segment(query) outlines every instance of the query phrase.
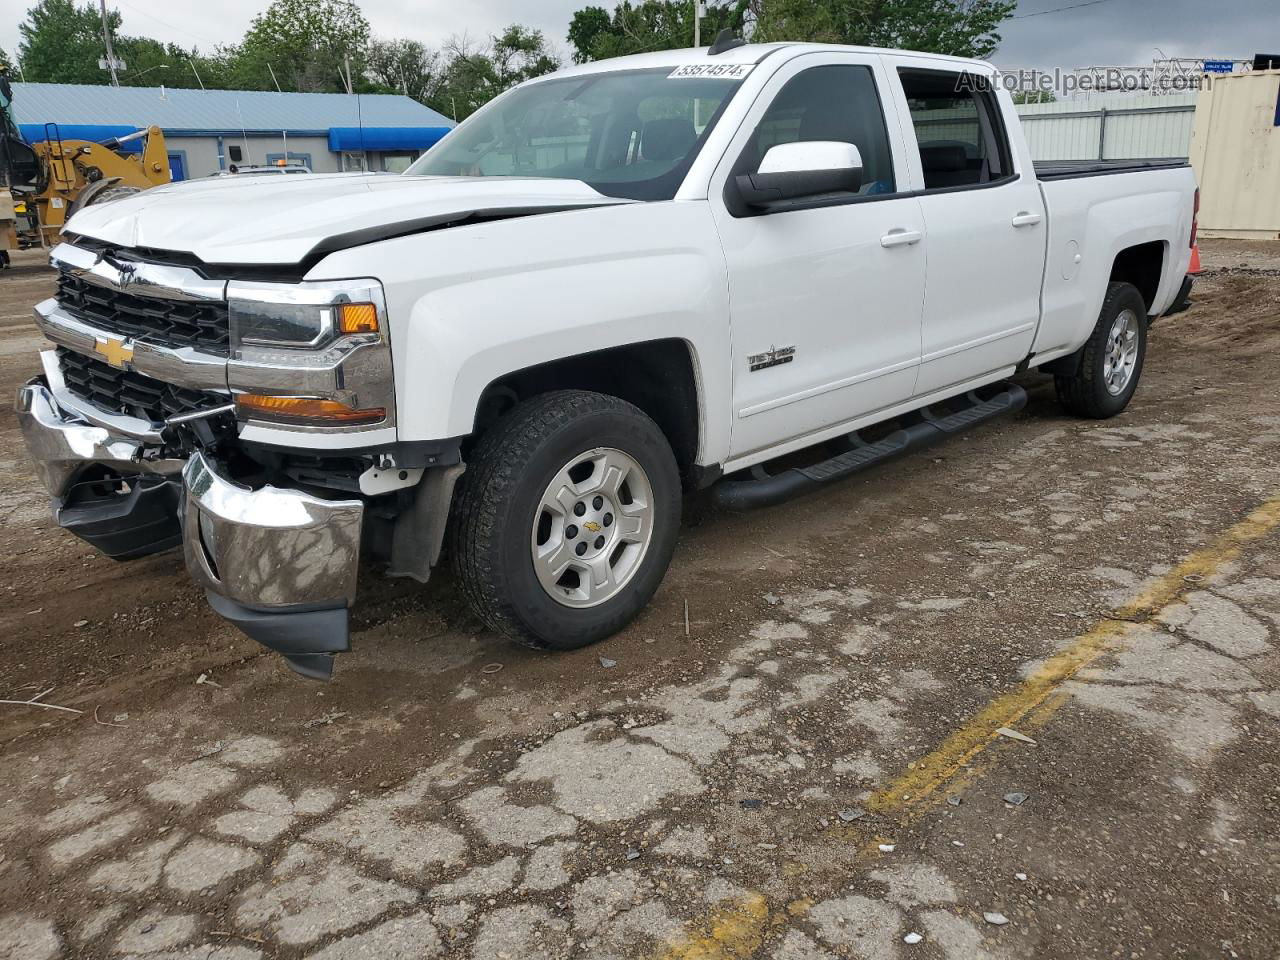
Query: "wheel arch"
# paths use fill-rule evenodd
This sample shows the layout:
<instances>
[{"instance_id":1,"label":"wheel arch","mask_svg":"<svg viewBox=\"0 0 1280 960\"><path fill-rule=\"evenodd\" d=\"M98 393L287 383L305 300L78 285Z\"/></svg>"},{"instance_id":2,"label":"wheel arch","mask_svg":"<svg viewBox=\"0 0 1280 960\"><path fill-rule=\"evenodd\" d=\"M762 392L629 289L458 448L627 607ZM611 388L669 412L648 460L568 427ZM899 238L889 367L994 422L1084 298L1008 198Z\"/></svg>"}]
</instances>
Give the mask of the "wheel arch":
<instances>
[{"instance_id":1,"label":"wheel arch","mask_svg":"<svg viewBox=\"0 0 1280 960\"><path fill-rule=\"evenodd\" d=\"M1113 261L1109 278L1110 282L1122 282L1131 284L1140 292L1147 307L1148 317L1154 313L1166 264L1169 245L1167 241L1156 240L1133 245L1118 251Z\"/></svg>"},{"instance_id":2,"label":"wheel arch","mask_svg":"<svg viewBox=\"0 0 1280 960\"><path fill-rule=\"evenodd\" d=\"M475 410L471 442L483 434L495 421L519 402L556 389L580 389L615 396L635 405L655 421L669 442L684 481L698 483L698 462L705 430L703 388L693 344L677 337L629 343L563 357L514 370L492 379L481 392Z\"/></svg>"}]
</instances>

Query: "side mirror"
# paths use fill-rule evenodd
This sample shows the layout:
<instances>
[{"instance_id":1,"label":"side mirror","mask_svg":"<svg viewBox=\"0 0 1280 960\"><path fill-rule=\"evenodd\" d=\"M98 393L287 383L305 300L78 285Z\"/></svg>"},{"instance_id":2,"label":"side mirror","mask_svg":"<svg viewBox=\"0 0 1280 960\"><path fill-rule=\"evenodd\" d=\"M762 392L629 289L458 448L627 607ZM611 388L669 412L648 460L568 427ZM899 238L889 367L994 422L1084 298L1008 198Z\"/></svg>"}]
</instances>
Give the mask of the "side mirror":
<instances>
[{"instance_id":1,"label":"side mirror","mask_svg":"<svg viewBox=\"0 0 1280 960\"><path fill-rule=\"evenodd\" d=\"M858 148L851 143L831 141L808 141L779 144L769 149L756 173L738 175L735 179L741 199L747 206L758 210L767 209L783 202L836 193L856 193L862 185L862 160Z\"/></svg>"}]
</instances>

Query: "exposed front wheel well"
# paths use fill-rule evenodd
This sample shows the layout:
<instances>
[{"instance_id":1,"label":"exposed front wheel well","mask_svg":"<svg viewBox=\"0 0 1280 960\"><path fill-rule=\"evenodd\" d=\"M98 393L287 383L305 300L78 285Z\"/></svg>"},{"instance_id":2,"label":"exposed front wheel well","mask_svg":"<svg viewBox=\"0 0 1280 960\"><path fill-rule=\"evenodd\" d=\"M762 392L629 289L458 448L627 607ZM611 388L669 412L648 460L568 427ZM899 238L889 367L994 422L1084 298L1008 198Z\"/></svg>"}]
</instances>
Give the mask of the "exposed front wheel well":
<instances>
[{"instance_id":1,"label":"exposed front wheel well","mask_svg":"<svg viewBox=\"0 0 1280 960\"><path fill-rule=\"evenodd\" d=\"M1153 311L1160 284L1164 265L1166 245L1163 241L1154 241L1127 248L1118 254L1113 264L1110 277L1111 283L1128 283L1137 289L1142 296L1149 316Z\"/></svg>"},{"instance_id":2,"label":"exposed front wheel well","mask_svg":"<svg viewBox=\"0 0 1280 960\"><path fill-rule=\"evenodd\" d=\"M683 340L663 339L616 347L560 359L509 373L486 386L477 408L472 443L515 404L551 390L576 389L611 395L631 403L648 415L661 429L671 447L681 474L687 478L693 473L699 442L699 410L696 380L690 348Z\"/></svg>"}]
</instances>

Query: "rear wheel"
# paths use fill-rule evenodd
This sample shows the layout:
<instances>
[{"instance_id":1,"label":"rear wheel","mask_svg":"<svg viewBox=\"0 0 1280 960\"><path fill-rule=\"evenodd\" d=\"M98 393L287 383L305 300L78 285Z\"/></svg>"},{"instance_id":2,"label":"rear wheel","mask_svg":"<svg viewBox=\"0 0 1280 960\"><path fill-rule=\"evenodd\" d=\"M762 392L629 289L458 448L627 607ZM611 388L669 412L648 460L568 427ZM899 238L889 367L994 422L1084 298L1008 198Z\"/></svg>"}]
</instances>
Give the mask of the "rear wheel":
<instances>
[{"instance_id":1,"label":"rear wheel","mask_svg":"<svg viewBox=\"0 0 1280 960\"><path fill-rule=\"evenodd\" d=\"M451 547L456 573L471 606L486 624L519 643L541 649L573 649L601 640L625 626L650 601L668 567L678 531L681 505L678 471L669 445L656 424L638 408L615 397L582 391L555 391L521 403L483 435L460 482L451 525Z\"/></svg>"},{"instance_id":2,"label":"rear wheel","mask_svg":"<svg viewBox=\"0 0 1280 960\"><path fill-rule=\"evenodd\" d=\"M1113 282L1109 286L1095 329L1084 347L1079 370L1073 375L1056 375L1055 384L1059 400L1068 411L1078 416L1099 419L1115 416L1126 408L1138 386L1145 359L1148 323L1145 300L1135 287L1127 283Z\"/></svg>"}]
</instances>

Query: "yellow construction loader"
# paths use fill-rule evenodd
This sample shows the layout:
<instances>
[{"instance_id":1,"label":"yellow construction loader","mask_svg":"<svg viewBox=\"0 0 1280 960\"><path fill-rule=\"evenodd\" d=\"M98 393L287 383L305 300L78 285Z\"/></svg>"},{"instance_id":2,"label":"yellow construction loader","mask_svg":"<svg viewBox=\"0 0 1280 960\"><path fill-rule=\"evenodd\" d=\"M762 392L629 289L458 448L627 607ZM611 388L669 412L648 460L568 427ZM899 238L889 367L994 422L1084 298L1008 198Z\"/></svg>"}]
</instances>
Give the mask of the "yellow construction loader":
<instances>
[{"instance_id":1,"label":"yellow construction loader","mask_svg":"<svg viewBox=\"0 0 1280 960\"><path fill-rule=\"evenodd\" d=\"M7 78L0 74L0 182L0 188L7 187L14 203L26 205L27 217L15 218L13 204L0 204L0 267L7 261L6 246L48 246L54 244L64 224L79 209L170 182L171 177L163 132L156 126L101 143L62 138L55 123L46 123L44 140L30 145L23 139L13 119L10 105L12 92ZM141 154L126 152L125 145L142 139Z\"/></svg>"},{"instance_id":2,"label":"yellow construction loader","mask_svg":"<svg viewBox=\"0 0 1280 960\"><path fill-rule=\"evenodd\" d=\"M163 132L157 127L153 126L124 137L100 143L59 138L55 129L46 129L47 140L32 145L42 173L34 191L26 197L29 210L33 202L44 246L53 244L68 218L84 206L104 202L170 182L171 177ZM143 140L141 155L123 152L124 145L139 139Z\"/></svg>"}]
</instances>

